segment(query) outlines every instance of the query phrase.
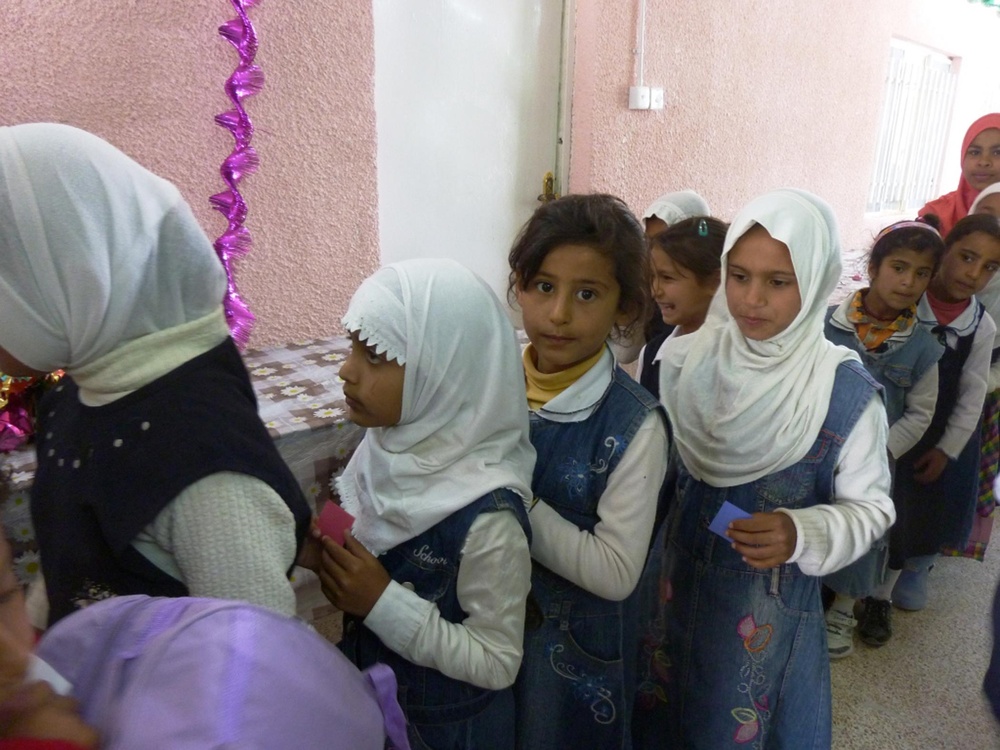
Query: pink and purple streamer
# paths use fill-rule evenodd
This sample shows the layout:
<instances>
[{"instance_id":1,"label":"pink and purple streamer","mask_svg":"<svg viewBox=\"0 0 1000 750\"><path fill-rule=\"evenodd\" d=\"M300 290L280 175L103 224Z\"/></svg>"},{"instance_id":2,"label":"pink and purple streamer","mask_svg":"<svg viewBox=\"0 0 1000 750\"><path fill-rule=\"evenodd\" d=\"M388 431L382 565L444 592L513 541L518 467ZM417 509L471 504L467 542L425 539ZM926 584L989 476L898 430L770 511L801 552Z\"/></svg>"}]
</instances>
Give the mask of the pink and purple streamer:
<instances>
[{"instance_id":1,"label":"pink and purple streamer","mask_svg":"<svg viewBox=\"0 0 1000 750\"><path fill-rule=\"evenodd\" d=\"M227 289L224 301L225 312L232 336L241 349L247 344L255 318L237 290L232 267L232 259L241 258L249 252L252 242L250 232L244 225L247 214L247 206L237 187L242 178L255 172L260 164L257 152L250 144L253 133L253 126L242 104L244 99L259 92L264 84L264 73L253 61L258 47L258 40L246 10L256 4L256 0L229 0L239 16L219 26L219 33L234 46L239 55L239 63L225 84L225 92L235 107L214 117L216 123L230 131L235 139L234 149L221 164L220 173L229 188L210 197L211 205L225 216L228 222L227 230L215 241L214 246L226 271Z\"/></svg>"}]
</instances>

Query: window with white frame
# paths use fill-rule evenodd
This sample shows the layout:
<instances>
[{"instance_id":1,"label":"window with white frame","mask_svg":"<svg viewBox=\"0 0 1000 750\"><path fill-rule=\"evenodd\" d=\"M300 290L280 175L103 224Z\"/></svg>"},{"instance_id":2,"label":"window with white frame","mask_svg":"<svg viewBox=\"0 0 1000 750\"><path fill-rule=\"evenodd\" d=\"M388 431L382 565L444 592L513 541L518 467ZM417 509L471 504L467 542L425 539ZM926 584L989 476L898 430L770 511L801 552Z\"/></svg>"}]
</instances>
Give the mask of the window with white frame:
<instances>
[{"instance_id":1,"label":"window with white frame","mask_svg":"<svg viewBox=\"0 0 1000 750\"><path fill-rule=\"evenodd\" d=\"M874 170L867 203L867 212L894 211L913 211L940 194L938 183L957 77L957 62L945 55L909 42L892 39Z\"/></svg>"}]
</instances>

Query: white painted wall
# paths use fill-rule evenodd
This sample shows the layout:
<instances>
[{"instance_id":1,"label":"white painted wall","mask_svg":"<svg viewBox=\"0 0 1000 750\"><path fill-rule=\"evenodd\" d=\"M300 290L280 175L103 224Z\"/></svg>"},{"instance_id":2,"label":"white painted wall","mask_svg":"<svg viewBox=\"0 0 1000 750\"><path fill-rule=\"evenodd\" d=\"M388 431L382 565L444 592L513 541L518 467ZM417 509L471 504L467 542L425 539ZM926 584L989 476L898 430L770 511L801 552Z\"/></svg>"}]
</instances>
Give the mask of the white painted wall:
<instances>
[{"instance_id":1,"label":"white painted wall","mask_svg":"<svg viewBox=\"0 0 1000 750\"><path fill-rule=\"evenodd\" d=\"M544 172L555 169L557 135L562 3L545 0L442 0L423 2L374 0L375 82L380 250L382 264L415 257L451 257L479 273L504 299L508 274L506 257L514 235L536 207Z\"/></svg>"}]
</instances>

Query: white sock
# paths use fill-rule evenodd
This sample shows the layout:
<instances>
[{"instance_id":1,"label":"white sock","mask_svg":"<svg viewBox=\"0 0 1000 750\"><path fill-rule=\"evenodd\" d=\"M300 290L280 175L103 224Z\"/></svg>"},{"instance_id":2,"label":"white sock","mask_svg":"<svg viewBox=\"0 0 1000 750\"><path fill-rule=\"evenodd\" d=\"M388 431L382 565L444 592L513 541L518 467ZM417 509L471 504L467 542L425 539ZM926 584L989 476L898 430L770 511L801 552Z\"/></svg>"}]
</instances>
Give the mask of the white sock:
<instances>
[{"instance_id":1,"label":"white sock","mask_svg":"<svg viewBox=\"0 0 1000 750\"><path fill-rule=\"evenodd\" d=\"M853 618L853 612L855 601L855 599L841 594L837 594L835 599L830 608L832 610L836 610L848 617Z\"/></svg>"},{"instance_id":2,"label":"white sock","mask_svg":"<svg viewBox=\"0 0 1000 750\"><path fill-rule=\"evenodd\" d=\"M878 586L872 594L873 598L884 601L891 601L891 597L892 591L902 571L900 570L886 569L885 575L883 583Z\"/></svg>"}]
</instances>

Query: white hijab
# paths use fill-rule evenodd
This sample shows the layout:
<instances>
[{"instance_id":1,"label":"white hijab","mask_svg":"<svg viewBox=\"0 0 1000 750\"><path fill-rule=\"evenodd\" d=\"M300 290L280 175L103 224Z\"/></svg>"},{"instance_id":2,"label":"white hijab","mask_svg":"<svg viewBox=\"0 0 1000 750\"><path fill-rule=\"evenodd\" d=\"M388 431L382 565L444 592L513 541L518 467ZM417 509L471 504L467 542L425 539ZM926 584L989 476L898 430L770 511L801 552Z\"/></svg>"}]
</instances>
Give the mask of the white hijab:
<instances>
[{"instance_id":1,"label":"white hijab","mask_svg":"<svg viewBox=\"0 0 1000 750\"><path fill-rule=\"evenodd\" d=\"M996 182L991 184L981 191L971 205L969 210L968 215L972 215L976 213L981 202L984 198L994 194L1000 193L1000 182Z\"/></svg>"},{"instance_id":2,"label":"white hijab","mask_svg":"<svg viewBox=\"0 0 1000 750\"><path fill-rule=\"evenodd\" d=\"M669 226L682 220L696 216L710 216L710 209L705 199L691 189L663 194L649 206L643 216L644 220L653 217L659 218Z\"/></svg>"},{"instance_id":3,"label":"white hijab","mask_svg":"<svg viewBox=\"0 0 1000 750\"><path fill-rule=\"evenodd\" d=\"M95 135L66 125L39 123L0 128L0 347L35 370L78 369L135 339L205 317L220 308L226 287L225 272L210 242L177 189Z\"/></svg>"},{"instance_id":4,"label":"white hijab","mask_svg":"<svg viewBox=\"0 0 1000 750\"><path fill-rule=\"evenodd\" d=\"M823 334L827 300L839 280L841 269L839 238L834 217L828 205L817 197L801 190L781 189L755 199L738 214L727 233L722 259L722 281L704 325L697 331L666 347L661 364L660 392L673 425L680 455L691 474L713 486L728 487L746 483L793 465L806 455L820 430L828 410L836 369L841 362L860 359L852 350L829 343ZM801 310L786 330L765 341L752 341L743 337L726 304L727 256L736 242L756 224L762 225L773 238L788 245L801 296Z\"/></svg>"},{"instance_id":5,"label":"white hijab","mask_svg":"<svg viewBox=\"0 0 1000 750\"><path fill-rule=\"evenodd\" d=\"M498 300L485 282L454 260L422 259L388 265L364 281L354 295L342 323L379 352L405 366L401 419L397 426L370 428L336 485L344 508L355 516L354 535L377 555L423 532L492 490L509 487L529 503L535 454L529 438L528 414L520 350L513 330Z\"/></svg>"},{"instance_id":6,"label":"white hijab","mask_svg":"<svg viewBox=\"0 0 1000 750\"><path fill-rule=\"evenodd\" d=\"M998 323L998 328L994 343L994 350L1000 345L1000 275L995 275L981 292L975 296L985 307L987 311ZM1000 193L1000 182L996 182L982 190L971 205L968 215L977 214L980 202L987 196Z\"/></svg>"}]
</instances>

